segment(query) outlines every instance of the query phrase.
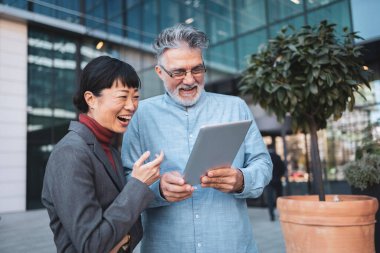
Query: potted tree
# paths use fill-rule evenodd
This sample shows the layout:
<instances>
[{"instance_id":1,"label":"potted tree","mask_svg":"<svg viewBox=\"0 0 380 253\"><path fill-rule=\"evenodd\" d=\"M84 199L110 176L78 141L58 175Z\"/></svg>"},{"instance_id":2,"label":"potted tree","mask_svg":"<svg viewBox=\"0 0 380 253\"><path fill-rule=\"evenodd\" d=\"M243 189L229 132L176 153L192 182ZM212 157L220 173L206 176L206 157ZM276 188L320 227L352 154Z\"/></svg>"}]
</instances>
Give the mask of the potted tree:
<instances>
[{"instance_id":1,"label":"potted tree","mask_svg":"<svg viewBox=\"0 0 380 253\"><path fill-rule=\"evenodd\" d=\"M259 103L261 107L275 114L281 122L289 113L292 118L292 127L294 131L302 131L310 133L310 143L311 165L313 173L313 179L316 183L319 200L317 196L291 196L279 198L277 203L288 252L329 252L324 250L323 245L334 248L330 243L334 241L341 245L340 252L362 252L363 244L369 244L369 252L373 252L373 237L366 241L360 231L373 234L374 215L378 204L374 198L362 196L359 201L351 201L353 196L329 196L325 196L322 179L322 172L318 146L317 131L326 127L327 121L331 116L338 120L346 109L352 110L355 103L355 93L360 93L359 89L362 85L370 88L368 72L361 61L362 48L354 43L354 38L359 38L355 32L350 32L347 28L343 29L342 42L338 39L335 30L335 24L330 24L326 21L322 21L318 26L304 26L298 32L293 29L288 34L288 28L282 29L278 35L267 43L258 53L251 55L248 68L244 71L241 83L241 89L244 94L251 94L254 103ZM358 224L361 228L356 231L336 233L335 226L346 227L340 222L350 220L350 215L343 213L347 209L359 211L355 214L369 219L362 224ZM361 239L362 243L347 249L348 243L341 243L339 235L351 235ZM312 229L316 225L321 223L329 232L321 233ZM358 202L363 202L365 209L357 206ZM350 240L351 236L342 238L353 242L358 240ZM321 238L324 233L328 238ZM352 202L354 206L346 206ZM299 237L306 236L303 241ZM290 231L297 234L290 235Z\"/></svg>"}]
</instances>

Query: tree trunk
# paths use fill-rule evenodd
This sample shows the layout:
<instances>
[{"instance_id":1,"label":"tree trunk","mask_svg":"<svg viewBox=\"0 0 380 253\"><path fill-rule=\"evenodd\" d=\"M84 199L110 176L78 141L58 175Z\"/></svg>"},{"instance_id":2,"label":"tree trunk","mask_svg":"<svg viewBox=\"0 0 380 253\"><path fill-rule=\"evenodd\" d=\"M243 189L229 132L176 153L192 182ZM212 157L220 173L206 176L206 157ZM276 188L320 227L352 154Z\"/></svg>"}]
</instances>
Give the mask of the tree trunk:
<instances>
[{"instance_id":1,"label":"tree trunk","mask_svg":"<svg viewBox=\"0 0 380 253\"><path fill-rule=\"evenodd\" d=\"M310 138L311 142L310 147L311 161L311 165L313 173L313 176L319 197L320 202L321 201L325 201L325 195L323 182L322 175L322 168L320 160L319 152L318 139L317 132L317 128L315 120L313 116L310 116L308 122L310 130Z\"/></svg>"}]
</instances>

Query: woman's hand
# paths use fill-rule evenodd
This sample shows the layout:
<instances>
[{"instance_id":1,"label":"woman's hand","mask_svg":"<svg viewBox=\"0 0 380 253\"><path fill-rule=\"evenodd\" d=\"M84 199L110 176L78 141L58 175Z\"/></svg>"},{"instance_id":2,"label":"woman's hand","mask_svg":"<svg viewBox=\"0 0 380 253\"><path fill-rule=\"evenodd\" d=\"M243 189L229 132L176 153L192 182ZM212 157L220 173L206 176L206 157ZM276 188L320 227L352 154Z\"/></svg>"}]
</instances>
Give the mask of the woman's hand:
<instances>
[{"instance_id":1,"label":"woman's hand","mask_svg":"<svg viewBox=\"0 0 380 253\"><path fill-rule=\"evenodd\" d=\"M150 185L160 178L160 165L163 160L164 156L163 152L161 150L160 155L156 154L156 158L152 161L148 163L144 164L144 161L150 156L150 152L146 151L134 164L131 176L134 177L149 186Z\"/></svg>"}]
</instances>

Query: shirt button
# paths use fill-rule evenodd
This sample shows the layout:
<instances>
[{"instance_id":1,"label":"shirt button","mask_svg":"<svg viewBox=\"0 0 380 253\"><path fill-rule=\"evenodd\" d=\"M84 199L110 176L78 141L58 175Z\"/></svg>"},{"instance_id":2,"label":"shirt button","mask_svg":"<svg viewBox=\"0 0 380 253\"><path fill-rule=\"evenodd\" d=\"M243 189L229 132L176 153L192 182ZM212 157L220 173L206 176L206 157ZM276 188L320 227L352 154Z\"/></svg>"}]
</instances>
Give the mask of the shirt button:
<instances>
[{"instance_id":1,"label":"shirt button","mask_svg":"<svg viewBox=\"0 0 380 253\"><path fill-rule=\"evenodd\" d=\"M194 135L190 134L190 138L194 137L192 136Z\"/></svg>"},{"instance_id":2,"label":"shirt button","mask_svg":"<svg viewBox=\"0 0 380 253\"><path fill-rule=\"evenodd\" d=\"M198 243L197 246L200 247L202 246L201 243Z\"/></svg>"},{"instance_id":3,"label":"shirt button","mask_svg":"<svg viewBox=\"0 0 380 253\"><path fill-rule=\"evenodd\" d=\"M199 216L197 213L195 216L198 220Z\"/></svg>"}]
</instances>

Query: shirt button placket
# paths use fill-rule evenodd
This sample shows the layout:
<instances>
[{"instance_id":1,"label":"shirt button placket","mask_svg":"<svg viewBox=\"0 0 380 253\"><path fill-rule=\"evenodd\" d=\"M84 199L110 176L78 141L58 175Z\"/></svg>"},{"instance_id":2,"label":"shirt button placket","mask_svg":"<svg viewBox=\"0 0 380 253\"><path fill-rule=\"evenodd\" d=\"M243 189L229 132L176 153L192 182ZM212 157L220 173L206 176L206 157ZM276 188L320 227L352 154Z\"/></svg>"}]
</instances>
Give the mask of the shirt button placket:
<instances>
[{"instance_id":1,"label":"shirt button placket","mask_svg":"<svg viewBox=\"0 0 380 253\"><path fill-rule=\"evenodd\" d=\"M196 189L193 194L193 215L194 219L195 239L195 248L197 253L199 253L203 252L202 241L202 228L200 211L199 206L200 208L199 197L199 193L200 195L199 189Z\"/></svg>"}]
</instances>

